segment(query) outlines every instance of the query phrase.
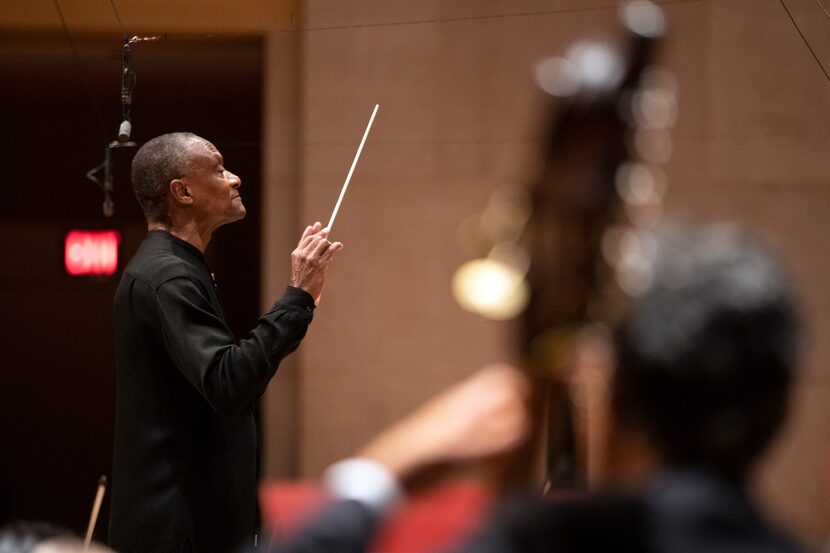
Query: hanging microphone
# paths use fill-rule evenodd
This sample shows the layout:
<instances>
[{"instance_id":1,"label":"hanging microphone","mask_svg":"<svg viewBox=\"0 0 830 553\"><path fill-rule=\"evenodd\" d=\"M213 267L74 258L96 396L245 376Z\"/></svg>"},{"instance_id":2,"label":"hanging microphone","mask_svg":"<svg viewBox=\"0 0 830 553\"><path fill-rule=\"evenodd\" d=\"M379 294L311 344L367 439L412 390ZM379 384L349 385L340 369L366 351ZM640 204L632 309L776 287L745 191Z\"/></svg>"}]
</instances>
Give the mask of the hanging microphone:
<instances>
[{"instance_id":1,"label":"hanging microphone","mask_svg":"<svg viewBox=\"0 0 830 553\"><path fill-rule=\"evenodd\" d=\"M118 136L118 141L121 143L125 143L130 140L131 130L131 122L126 119L122 121L119 127Z\"/></svg>"},{"instance_id":2,"label":"hanging microphone","mask_svg":"<svg viewBox=\"0 0 830 553\"><path fill-rule=\"evenodd\" d=\"M125 37L123 47L121 90L122 122L119 127L118 136L118 142L125 143L130 140L131 130L130 112L132 101L132 92L136 82L135 74L130 70L130 40Z\"/></svg>"},{"instance_id":3,"label":"hanging microphone","mask_svg":"<svg viewBox=\"0 0 830 553\"><path fill-rule=\"evenodd\" d=\"M104 161L96 167L86 173L86 177L100 187L104 197L102 207L103 215L108 218L114 216L114 202L113 198L114 186L114 163L112 150L124 147L136 147L135 143L130 140L132 128L131 117L132 93L137 81L137 77L130 67L130 45L137 42L160 40L166 38L166 35L141 37L135 35L131 38L124 37L123 45L121 83L121 94L122 120L119 126L117 138L105 147Z\"/></svg>"}]
</instances>

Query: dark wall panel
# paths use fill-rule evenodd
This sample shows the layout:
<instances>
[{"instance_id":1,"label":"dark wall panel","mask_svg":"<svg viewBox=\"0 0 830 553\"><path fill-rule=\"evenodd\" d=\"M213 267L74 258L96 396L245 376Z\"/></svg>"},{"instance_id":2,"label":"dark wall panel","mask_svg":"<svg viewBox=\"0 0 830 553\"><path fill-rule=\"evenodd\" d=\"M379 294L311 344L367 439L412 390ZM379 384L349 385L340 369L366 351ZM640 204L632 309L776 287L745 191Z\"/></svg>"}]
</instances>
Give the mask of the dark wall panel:
<instances>
[{"instance_id":1,"label":"dark wall panel","mask_svg":"<svg viewBox=\"0 0 830 553\"><path fill-rule=\"evenodd\" d=\"M116 216L106 220L101 213L102 194L83 174L102 161L105 144L114 137L120 119L119 94L120 49L118 37L79 37L78 43L83 63L79 68L64 37L0 36L0 67L4 84L0 97L0 156L4 174L3 199L0 203L0 325L3 377L0 389L0 523L11 518L46 520L84 532L99 474L110 474L114 403L114 359L112 326L112 298L120 275L106 278L73 278L63 270L63 238L71 228L113 228L121 231L121 268L132 255L146 232L143 218L130 190L129 163L134 150L116 151ZM219 230L208 250L208 260L218 276L229 322L237 335L244 336L259 316L259 211L261 84L261 46L259 38L180 40L136 46L132 66L140 78L134 94L133 137L139 143L164 132L187 129L212 140L224 154L227 167L241 176L248 215L243 221ZM102 134L89 95L93 96L106 126ZM95 537L106 539L106 507Z\"/></svg>"}]
</instances>

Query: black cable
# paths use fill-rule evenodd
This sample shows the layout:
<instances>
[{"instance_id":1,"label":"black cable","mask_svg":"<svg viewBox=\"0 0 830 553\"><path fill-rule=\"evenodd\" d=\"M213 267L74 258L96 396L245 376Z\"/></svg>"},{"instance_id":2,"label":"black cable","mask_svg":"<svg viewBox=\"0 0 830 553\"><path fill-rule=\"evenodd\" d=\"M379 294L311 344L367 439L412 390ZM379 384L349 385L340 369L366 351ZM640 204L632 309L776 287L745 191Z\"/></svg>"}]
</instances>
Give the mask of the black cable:
<instances>
[{"instance_id":1,"label":"black cable","mask_svg":"<svg viewBox=\"0 0 830 553\"><path fill-rule=\"evenodd\" d=\"M781 4L798 33L801 37L804 43L812 55L824 74L829 83L830 81L830 75L821 62L804 35L798 26L789 10L783 0L778 0Z\"/></svg>"},{"instance_id":2,"label":"black cable","mask_svg":"<svg viewBox=\"0 0 830 553\"><path fill-rule=\"evenodd\" d=\"M410 20L349 25L336 25L293 29L281 32L304 32L338 30L343 30L378 27L444 23L453 22L461 22L535 16L548 15L559 13L574 13L605 10L617 8L617 4L612 5L577 8L564 8L526 12L472 16ZM700 0L675 0L680 2L687 1L702 1Z\"/></svg>"},{"instance_id":3,"label":"black cable","mask_svg":"<svg viewBox=\"0 0 830 553\"><path fill-rule=\"evenodd\" d=\"M70 33L65 19L63 13L57 0L53 0L57 12L66 36L69 42L78 70L78 74L88 95L100 129L103 139L107 139L104 122L100 110L85 75L84 67L82 63L73 39Z\"/></svg>"},{"instance_id":4,"label":"black cable","mask_svg":"<svg viewBox=\"0 0 830 553\"><path fill-rule=\"evenodd\" d=\"M447 23L538 16L565 13L576 13L600 11L619 8L619 3L607 5L577 8L562 8L524 12L508 13L474 16L422 19L371 23L347 25L340 25L294 28L273 31L277 33L291 33L369 28L442 23ZM156 38L175 39L187 39L244 37L249 38L253 34L249 32L237 32L235 33L215 33L183 34L167 33ZM708 2L711 0L652 0L656 4L662 6L692 3Z\"/></svg>"},{"instance_id":5,"label":"black cable","mask_svg":"<svg viewBox=\"0 0 830 553\"><path fill-rule=\"evenodd\" d=\"M127 38L127 34L126 32L118 11L115 5L115 4L114 0L110 0L111 5L114 13L117 20L123 36Z\"/></svg>"},{"instance_id":6,"label":"black cable","mask_svg":"<svg viewBox=\"0 0 830 553\"><path fill-rule=\"evenodd\" d=\"M815 2L825 14L829 19L830 17L830 13L819 0L814 0Z\"/></svg>"}]
</instances>

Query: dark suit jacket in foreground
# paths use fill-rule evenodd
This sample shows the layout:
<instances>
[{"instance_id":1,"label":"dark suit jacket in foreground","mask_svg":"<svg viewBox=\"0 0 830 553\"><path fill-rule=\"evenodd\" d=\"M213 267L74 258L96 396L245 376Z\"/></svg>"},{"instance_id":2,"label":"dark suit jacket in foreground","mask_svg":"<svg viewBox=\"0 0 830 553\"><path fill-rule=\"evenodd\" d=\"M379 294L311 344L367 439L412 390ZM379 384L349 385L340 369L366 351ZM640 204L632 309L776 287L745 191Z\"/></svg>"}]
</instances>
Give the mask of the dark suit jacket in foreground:
<instances>
[{"instance_id":1,"label":"dark suit jacket in foreground","mask_svg":"<svg viewBox=\"0 0 830 553\"><path fill-rule=\"evenodd\" d=\"M258 445L253 408L283 358L298 347L313 316L313 299L304 291L291 288L258 323L247 339L237 343L226 323L209 269L200 250L162 230L150 232L125 270L116 294L114 307L117 366L116 427L111 501L110 546L123 553L145 553L191 551L199 553L225 553L243 544L252 544L258 527L257 489L258 473Z\"/></svg>"},{"instance_id":2,"label":"dark suit jacket in foreground","mask_svg":"<svg viewBox=\"0 0 830 553\"><path fill-rule=\"evenodd\" d=\"M599 494L576 500L529 504L505 510L473 541L461 549L464 553L608 552L691 553L798 553L803 550L775 529L762 518L740 487L707 471L698 469L678 469L668 471L654 479L642 495Z\"/></svg>"}]
</instances>

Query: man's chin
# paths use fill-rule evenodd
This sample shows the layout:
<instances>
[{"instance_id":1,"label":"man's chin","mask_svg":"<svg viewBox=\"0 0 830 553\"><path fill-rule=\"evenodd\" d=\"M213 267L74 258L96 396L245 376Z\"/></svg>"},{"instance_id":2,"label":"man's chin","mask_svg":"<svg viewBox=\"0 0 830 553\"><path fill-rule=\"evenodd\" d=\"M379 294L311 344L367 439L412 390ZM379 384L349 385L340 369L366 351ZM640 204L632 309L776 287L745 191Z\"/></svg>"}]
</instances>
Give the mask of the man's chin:
<instances>
[{"instance_id":1,"label":"man's chin","mask_svg":"<svg viewBox=\"0 0 830 553\"><path fill-rule=\"evenodd\" d=\"M235 209L227 214L223 221L217 226L224 226L224 225L239 221L245 218L246 214L246 210L243 205L239 205L237 209Z\"/></svg>"}]
</instances>

